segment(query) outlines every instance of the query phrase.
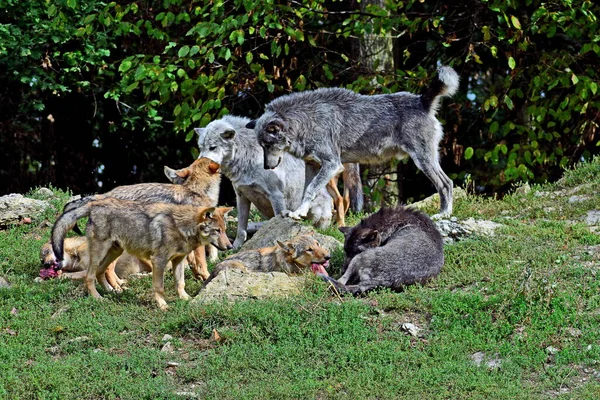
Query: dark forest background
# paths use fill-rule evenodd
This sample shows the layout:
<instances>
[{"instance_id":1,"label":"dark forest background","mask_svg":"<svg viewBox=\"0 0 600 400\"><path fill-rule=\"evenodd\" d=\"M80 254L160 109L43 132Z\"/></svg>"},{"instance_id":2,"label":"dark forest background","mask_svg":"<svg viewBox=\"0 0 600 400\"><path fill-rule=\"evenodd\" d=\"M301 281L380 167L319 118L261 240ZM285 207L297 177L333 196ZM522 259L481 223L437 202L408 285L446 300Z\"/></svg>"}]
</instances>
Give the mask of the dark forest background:
<instances>
[{"instance_id":1,"label":"dark forest background","mask_svg":"<svg viewBox=\"0 0 600 400\"><path fill-rule=\"evenodd\" d=\"M120 2L69 0L51 2L0 0L0 187L0 194L27 191L33 187L49 184L78 193L102 192L122 184L165 180L162 165L178 168L188 165L198 154L192 129L228 113L256 117L270 100L282 94L321 87L342 86L365 94L384 93L406 90L418 92L426 86L440 64L452 65L462 78L458 95L444 100L438 115L446 129L441 151L443 167L457 185L470 184L478 193L503 193L520 181L541 182L558 178L564 168L599 153L600 71L600 4L592 1L488 1L370 0L366 1L180 0ZM428 180L408 161L364 170L366 196L373 202L415 199L434 192ZM223 201L234 202L231 192L225 192Z\"/></svg>"}]
</instances>

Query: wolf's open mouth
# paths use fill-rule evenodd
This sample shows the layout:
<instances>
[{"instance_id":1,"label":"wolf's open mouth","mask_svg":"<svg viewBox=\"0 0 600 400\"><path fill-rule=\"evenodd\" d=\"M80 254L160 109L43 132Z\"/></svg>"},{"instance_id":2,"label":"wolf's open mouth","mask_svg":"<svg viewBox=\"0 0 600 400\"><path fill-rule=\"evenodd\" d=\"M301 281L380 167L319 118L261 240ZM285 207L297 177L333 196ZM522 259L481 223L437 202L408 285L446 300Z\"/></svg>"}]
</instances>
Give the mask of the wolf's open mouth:
<instances>
[{"instance_id":1,"label":"wolf's open mouth","mask_svg":"<svg viewBox=\"0 0 600 400\"><path fill-rule=\"evenodd\" d=\"M316 274L321 274L327 276L329 276L326 270L326 269L329 265L329 260L327 260L321 264L317 263L312 263L311 268L312 272Z\"/></svg>"}]
</instances>

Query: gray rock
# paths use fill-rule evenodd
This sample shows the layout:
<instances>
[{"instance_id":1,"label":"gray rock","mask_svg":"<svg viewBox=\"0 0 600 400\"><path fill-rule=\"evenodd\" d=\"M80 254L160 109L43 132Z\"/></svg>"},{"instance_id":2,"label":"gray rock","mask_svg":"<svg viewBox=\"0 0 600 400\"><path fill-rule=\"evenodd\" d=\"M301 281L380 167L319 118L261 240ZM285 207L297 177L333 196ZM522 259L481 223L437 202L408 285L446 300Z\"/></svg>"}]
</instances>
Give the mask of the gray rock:
<instances>
[{"instance_id":1,"label":"gray rock","mask_svg":"<svg viewBox=\"0 0 600 400\"><path fill-rule=\"evenodd\" d=\"M404 323L401 325L401 329L411 335L411 336L418 337L421 330L419 327L411 323Z\"/></svg>"},{"instance_id":2,"label":"gray rock","mask_svg":"<svg viewBox=\"0 0 600 400\"><path fill-rule=\"evenodd\" d=\"M573 195L575 196L571 196L568 200L569 203L577 203L586 201L591 198L590 197L586 195Z\"/></svg>"},{"instance_id":3,"label":"gray rock","mask_svg":"<svg viewBox=\"0 0 600 400\"><path fill-rule=\"evenodd\" d=\"M11 286L9 282L4 278L0 276L0 288L10 288Z\"/></svg>"},{"instance_id":4,"label":"gray rock","mask_svg":"<svg viewBox=\"0 0 600 400\"><path fill-rule=\"evenodd\" d=\"M0 226L15 224L24 218L30 218L38 215L50 207L49 202L24 197L20 194L11 194L0 197Z\"/></svg>"},{"instance_id":5,"label":"gray rock","mask_svg":"<svg viewBox=\"0 0 600 400\"><path fill-rule=\"evenodd\" d=\"M531 192L531 186L527 183L524 184L516 188L515 191L516 194L525 195Z\"/></svg>"},{"instance_id":6,"label":"gray rock","mask_svg":"<svg viewBox=\"0 0 600 400\"><path fill-rule=\"evenodd\" d=\"M276 240L283 241L288 240L298 235L312 232L316 240L325 248L331 252L343 248L343 244L334 238L329 236L323 235L315 232L313 228L304 225L290 218L285 218L280 216L276 216L263 224L260 228L241 248L241 251L273 246Z\"/></svg>"},{"instance_id":7,"label":"gray rock","mask_svg":"<svg viewBox=\"0 0 600 400\"><path fill-rule=\"evenodd\" d=\"M35 193L38 197L40 197L44 199L50 199L56 197L52 191L48 188L43 187L36 190Z\"/></svg>"},{"instance_id":8,"label":"gray rock","mask_svg":"<svg viewBox=\"0 0 600 400\"><path fill-rule=\"evenodd\" d=\"M171 335L167 334L166 334L162 337L162 341L165 342L171 341L174 338Z\"/></svg>"},{"instance_id":9,"label":"gray rock","mask_svg":"<svg viewBox=\"0 0 600 400\"><path fill-rule=\"evenodd\" d=\"M545 349L548 355L554 355L558 353L559 351L560 350L555 347L551 346L549 346Z\"/></svg>"},{"instance_id":10,"label":"gray rock","mask_svg":"<svg viewBox=\"0 0 600 400\"><path fill-rule=\"evenodd\" d=\"M502 363L502 360L498 358L497 354L490 358L483 352L477 352L471 355L471 359L477 367L484 365L490 369L496 369L500 367Z\"/></svg>"},{"instance_id":11,"label":"gray rock","mask_svg":"<svg viewBox=\"0 0 600 400\"><path fill-rule=\"evenodd\" d=\"M443 238L445 243L449 244L468 237L472 235L487 236L495 236L495 230L502 225L491 221L483 220L475 220L474 218L470 218L463 221L443 219L434 221Z\"/></svg>"},{"instance_id":12,"label":"gray rock","mask_svg":"<svg viewBox=\"0 0 600 400\"><path fill-rule=\"evenodd\" d=\"M436 193L420 201L408 205L408 207L413 207L422 210L429 208L439 209L439 194ZM463 198L467 196L466 192L460 187L453 187L453 199L455 200Z\"/></svg>"},{"instance_id":13,"label":"gray rock","mask_svg":"<svg viewBox=\"0 0 600 400\"><path fill-rule=\"evenodd\" d=\"M171 342L167 342L162 346L161 351L162 352L166 352L170 353L174 351L173 346Z\"/></svg>"},{"instance_id":14,"label":"gray rock","mask_svg":"<svg viewBox=\"0 0 600 400\"><path fill-rule=\"evenodd\" d=\"M600 210L591 210L593 211L588 211L588 213L585 218L585 223L589 226L593 226L600 225Z\"/></svg>"},{"instance_id":15,"label":"gray rock","mask_svg":"<svg viewBox=\"0 0 600 400\"><path fill-rule=\"evenodd\" d=\"M230 301L248 299L259 299L277 297L284 297L301 293L306 283L307 275L299 276L290 276L281 272L243 272L239 270L233 269L222 271L211 281L207 284L191 302L191 304L224 299Z\"/></svg>"}]
</instances>

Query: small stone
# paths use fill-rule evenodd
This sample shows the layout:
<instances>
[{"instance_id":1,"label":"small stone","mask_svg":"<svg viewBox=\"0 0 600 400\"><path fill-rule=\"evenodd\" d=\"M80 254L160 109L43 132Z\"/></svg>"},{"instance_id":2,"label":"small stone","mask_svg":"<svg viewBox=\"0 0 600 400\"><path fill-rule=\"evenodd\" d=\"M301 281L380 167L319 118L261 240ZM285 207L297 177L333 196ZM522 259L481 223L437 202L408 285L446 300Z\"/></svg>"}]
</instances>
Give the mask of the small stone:
<instances>
[{"instance_id":1,"label":"small stone","mask_svg":"<svg viewBox=\"0 0 600 400\"><path fill-rule=\"evenodd\" d=\"M558 353L559 351L558 349L552 346L548 346L545 350L550 355L554 355Z\"/></svg>"},{"instance_id":2,"label":"small stone","mask_svg":"<svg viewBox=\"0 0 600 400\"><path fill-rule=\"evenodd\" d=\"M36 190L35 194L43 199L47 199L55 197L54 193L48 188L43 187Z\"/></svg>"},{"instance_id":3,"label":"small stone","mask_svg":"<svg viewBox=\"0 0 600 400\"><path fill-rule=\"evenodd\" d=\"M9 282L4 278L2 277L0 277L0 288L10 288L11 286Z\"/></svg>"},{"instance_id":4,"label":"small stone","mask_svg":"<svg viewBox=\"0 0 600 400\"><path fill-rule=\"evenodd\" d=\"M45 281L44 279L38 276L39 277L34 278L34 282L37 283L41 283Z\"/></svg>"},{"instance_id":5,"label":"small stone","mask_svg":"<svg viewBox=\"0 0 600 400\"><path fill-rule=\"evenodd\" d=\"M174 338L171 335L167 334L165 334L162 338L161 340L164 342L167 342L172 340Z\"/></svg>"},{"instance_id":6,"label":"small stone","mask_svg":"<svg viewBox=\"0 0 600 400\"><path fill-rule=\"evenodd\" d=\"M161 351L162 352L173 352L173 347L171 342L167 342L162 346Z\"/></svg>"},{"instance_id":7,"label":"small stone","mask_svg":"<svg viewBox=\"0 0 600 400\"><path fill-rule=\"evenodd\" d=\"M529 184L527 183L525 183L525 184L517 188L516 187L515 193L522 195L529 194L527 193L531 192L531 188Z\"/></svg>"},{"instance_id":8,"label":"small stone","mask_svg":"<svg viewBox=\"0 0 600 400\"><path fill-rule=\"evenodd\" d=\"M170 362L167 362L167 366L170 367L176 367L180 365L180 363L172 361L168 361Z\"/></svg>"},{"instance_id":9,"label":"small stone","mask_svg":"<svg viewBox=\"0 0 600 400\"><path fill-rule=\"evenodd\" d=\"M576 196L571 196L568 200L569 203L576 203L583 202L589 199L589 196L583 195L574 195Z\"/></svg>"},{"instance_id":10,"label":"small stone","mask_svg":"<svg viewBox=\"0 0 600 400\"><path fill-rule=\"evenodd\" d=\"M410 334L411 336L418 337L418 333L422 329L411 323L404 323L401 325L401 329Z\"/></svg>"}]
</instances>

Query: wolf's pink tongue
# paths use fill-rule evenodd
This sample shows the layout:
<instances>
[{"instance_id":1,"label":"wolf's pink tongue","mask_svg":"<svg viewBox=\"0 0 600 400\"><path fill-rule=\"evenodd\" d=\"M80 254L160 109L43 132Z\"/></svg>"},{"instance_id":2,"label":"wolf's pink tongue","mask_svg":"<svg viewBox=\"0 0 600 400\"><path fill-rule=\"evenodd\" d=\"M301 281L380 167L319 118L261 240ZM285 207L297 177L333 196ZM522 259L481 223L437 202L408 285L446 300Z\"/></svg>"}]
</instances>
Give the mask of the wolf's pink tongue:
<instances>
[{"instance_id":1,"label":"wolf's pink tongue","mask_svg":"<svg viewBox=\"0 0 600 400\"><path fill-rule=\"evenodd\" d=\"M311 266L311 269L313 273L318 274L322 274L326 276L329 276L325 268L325 265L329 264L328 263L327 261L326 263L322 265L322 264L313 263Z\"/></svg>"}]
</instances>

